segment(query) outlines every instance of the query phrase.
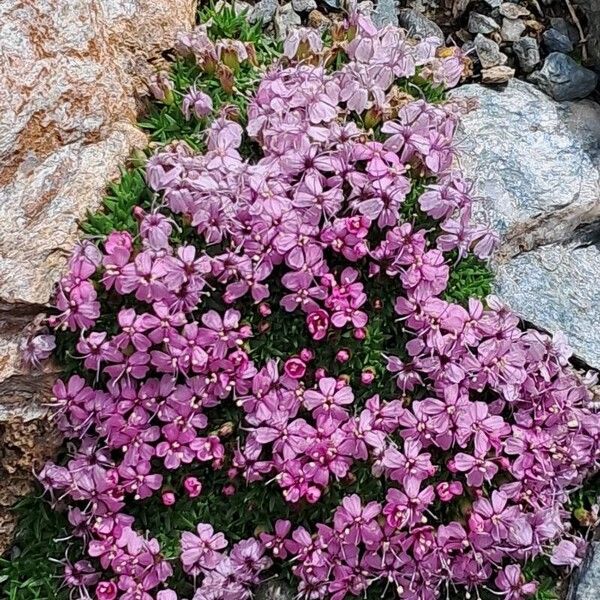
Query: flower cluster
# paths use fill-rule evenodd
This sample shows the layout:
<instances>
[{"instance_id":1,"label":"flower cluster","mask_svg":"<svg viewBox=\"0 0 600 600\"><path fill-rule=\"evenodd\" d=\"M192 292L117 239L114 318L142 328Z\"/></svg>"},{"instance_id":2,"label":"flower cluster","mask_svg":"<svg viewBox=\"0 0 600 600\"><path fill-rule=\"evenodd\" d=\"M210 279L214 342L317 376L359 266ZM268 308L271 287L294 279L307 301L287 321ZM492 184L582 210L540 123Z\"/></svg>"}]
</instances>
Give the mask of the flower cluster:
<instances>
[{"instance_id":1,"label":"flower cluster","mask_svg":"<svg viewBox=\"0 0 600 600\"><path fill-rule=\"evenodd\" d=\"M551 554L554 564L577 565L584 542L571 534L565 504L600 459L600 419L586 408L587 390L568 365L569 351L563 339L520 329L518 319L494 297L461 305L444 300L452 262L470 253L486 259L497 241L492 231L471 224L470 186L453 168L453 134L463 105L433 104L402 95L398 82L415 75L426 86L451 86L461 78L462 57L430 38L414 44L399 28L376 29L367 18L352 16L334 33L346 57L337 71L313 31L297 30L284 46L291 66L276 65L260 82L243 128L199 90L191 89L181 105L187 119L209 119L203 154L179 142L149 158L146 173L148 184L164 201L152 209L136 207L137 233L112 232L98 247L87 241L78 247L59 286L52 326L79 334L72 353L80 361L82 373L54 386L57 420L73 451L65 464L46 464L39 479L52 497L70 502L69 520L88 557L66 568L67 584L84 591L94 586L98 600L174 600L186 591L166 589L176 568L193 580L193 600L247 599L266 571L291 564L301 598L338 600L388 588L406 600L435 600L450 586L476 591L485 585L507 600L518 600L534 593L537 584L524 578L520 565L534 557ZM160 494L166 507L177 502L173 481L193 500L203 494L203 481L186 473L187 464L227 473L226 497L262 485L294 507L328 503L331 490L355 483L358 470L376 484L374 494L347 493L329 521L296 523L273 516L274 529L232 545L207 522L179 534L180 559L176 565L164 557L156 539L137 531L128 507ZM234 42L212 43L201 29L180 42L204 70L236 69L240 61L251 60L247 47ZM279 314L300 321L304 343L278 338L277 356L256 360L257 339L269 334L269 318ZM352 354L376 349L378 365L355 364ZM396 320L376 316L384 304L395 311ZM249 142L261 148L259 157L244 155Z\"/></svg>"}]
</instances>

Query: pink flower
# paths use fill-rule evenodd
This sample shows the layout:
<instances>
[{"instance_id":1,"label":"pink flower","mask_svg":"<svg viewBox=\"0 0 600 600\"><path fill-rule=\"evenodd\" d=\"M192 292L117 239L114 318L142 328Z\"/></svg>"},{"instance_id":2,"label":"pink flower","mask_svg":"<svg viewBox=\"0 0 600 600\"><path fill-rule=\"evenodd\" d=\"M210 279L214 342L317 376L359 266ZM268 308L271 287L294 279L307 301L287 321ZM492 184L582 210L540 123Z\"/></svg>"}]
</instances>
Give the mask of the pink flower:
<instances>
[{"instance_id":1,"label":"pink flower","mask_svg":"<svg viewBox=\"0 0 600 600\"><path fill-rule=\"evenodd\" d=\"M536 593L538 586L537 582L533 581L527 583L523 576L519 565L508 565L495 577L495 583L504 600L521 600L526 597L534 595Z\"/></svg>"},{"instance_id":2,"label":"pink flower","mask_svg":"<svg viewBox=\"0 0 600 600\"><path fill-rule=\"evenodd\" d=\"M372 371L366 370L361 373L361 383L365 385L370 385L375 379L375 373Z\"/></svg>"},{"instance_id":3,"label":"pink flower","mask_svg":"<svg viewBox=\"0 0 600 600\"><path fill-rule=\"evenodd\" d=\"M194 498L200 495L202 488L202 484L197 478L192 476L189 476L184 479L183 486L185 491L190 498Z\"/></svg>"},{"instance_id":4,"label":"pink flower","mask_svg":"<svg viewBox=\"0 0 600 600\"><path fill-rule=\"evenodd\" d=\"M102 581L97 584L96 590L96 596L98 600L115 600L117 595L118 591L117 585L112 581Z\"/></svg>"},{"instance_id":5,"label":"pink flower","mask_svg":"<svg viewBox=\"0 0 600 600\"><path fill-rule=\"evenodd\" d=\"M349 351L345 349L340 349L336 354L336 361L343 364L347 362L350 358L350 353Z\"/></svg>"},{"instance_id":6,"label":"pink flower","mask_svg":"<svg viewBox=\"0 0 600 600\"><path fill-rule=\"evenodd\" d=\"M306 364L301 358L297 357L292 357L287 359L284 365L284 370L286 374L293 379L302 379L306 372Z\"/></svg>"},{"instance_id":7,"label":"pink flower","mask_svg":"<svg viewBox=\"0 0 600 600\"><path fill-rule=\"evenodd\" d=\"M197 525L197 535L187 532L182 533L181 540L181 546L182 550L181 559L185 572L194 575L198 574L201 570L207 570L214 569L224 557L219 551L223 549L227 546L227 541L222 533L215 533L212 527L207 524L201 523Z\"/></svg>"},{"instance_id":8,"label":"pink flower","mask_svg":"<svg viewBox=\"0 0 600 600\"><path fill-rule=\"evenodd\" d=\"M307 390L304 395L304 405L309 411L310 409L317 418L320 415L330 415L334 418L342 418L347 415L345 407L354 401L354 395L351 388L345 385L338 389L336 379L329 377L323 377L318 382L318 390Z\"/></svg>"},{"instance_id":9,"label":"pink flower","mask_svg":"<svg viewBox=\"0 0 600 600\"><path fill-rule=\"evenodd\" d=\"M306 319L309 331L314 340L321 340L326 336L329 324L329 318L327 313L321 309L317 309L307 315Z\"/></svg>"}]
</instances>

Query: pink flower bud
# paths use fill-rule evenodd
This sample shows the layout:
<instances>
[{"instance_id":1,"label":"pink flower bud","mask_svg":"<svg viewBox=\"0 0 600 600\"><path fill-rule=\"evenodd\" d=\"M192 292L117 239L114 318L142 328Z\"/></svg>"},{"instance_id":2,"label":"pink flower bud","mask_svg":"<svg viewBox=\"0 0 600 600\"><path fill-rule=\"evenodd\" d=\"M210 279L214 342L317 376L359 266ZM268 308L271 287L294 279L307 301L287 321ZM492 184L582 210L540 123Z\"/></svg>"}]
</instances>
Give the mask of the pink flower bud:
<instances>
[{"instance_id":1,"label":"pink flower bud","mask_svg":"<svg viewBox=\"0 0 600 600\"><path fill-rule=\"evenodd\" d=\"M363 371L361 374L361 383L365 385L369 385L373 382L375 378L375 374L371 371L366 370L368 371Z\"/></svg>"},{"instance_id":2,"label":"pink flower bud","mask_svg":"<svg viewBox=\"0 0 600 600\"><path fill-rule=\"evenodd\" d=\"M237 469L234 467L233 467L229 469L228 468L227 475L229 479L234 479L237 477L238 473L238 469Z\"/></svg>"},{"instance_id":3,"label":"pink flower bud","mask_svg":"<svg viewBox=\"0 0 600 600\"><path fill-rule=\"evenodd\" d=\"M317 381L327 376L327 371L323 368L319 367L321 368L317 368L315 372L315 377Z\"/></svg>"},{"instance_id":4,"label":"pink flower bud","mask_svg":"<svg viewBox=\"0 0 600 600\"><path fill-rule=\"evenodd\" d=\"M435 488L438 496L443 502L447 502L452 501L453 495L450 491L448 482L441 482Z\"/></svg>"},{"instance_id":5,"label":"pink flower bud","mask_svg":"<svg viewBox=\"0 0 600 600\"><path fill-rule=\"evenodd\" d=\"M163 505L168 506L172 506L176 501L176 497L174 493L169 491L170 492L163 492L162 497L162 501Z\"/></svg>"},{"instance_id":6,"label":"pink flower bud","mask_svg":"<svg viewBox=\"0 0 600 600\"><path fill-rule=\"evenodd\" d=\"M450 472L452 473L456 473L459 471L458 470L455 465L455 463L453 459L450 459L447 463L447 467Z\"/></svg>"},{"instance_id":7,"label":"pink flower bud","mask_svg":"<svg viewBox=\"0 0 600 600\"><path fill-rule=\"evenodd\" d=\"M202 488L202 484L197 478L192 476L187 476L184 481L183 486L186 492L190 498L194 498L200 495Z\"/></svg>"},{"instance_id":8,"label":"pink flower bud","mask_svg":"<svg viewBox=\"0 0 600 600\"><path fill-rule=\"evenodd\" d=\"M116 598L118 591L116 584L112 581L100 581L96 588L96 596L98 600L113 600Z\"/></svg>"},{"instance_id":9,"label":"pink flower bud","mask_svg":"<svg viewBox=\"0 0 600 600\"><path fill-rule=\"evenodd\" d=\"M302 348L299 354L299 355L302 360L306 363L310 362L314 358L315 354L314 353L311 349L307 348Z\"/></svg>"},{"instance_id":10,"label":"pink flower bud","mask_svg":"<svg viewBox=\"0 0 600 600\"><path fill-rule=\"evenodd\" d=\"M461 482L456 481L452 481L449 485L449 491L455 496L459 496L463 494L463 486Z\"/></svg>"},{"instance_id":11,"label":"pink flower bud","mask_svg":"<svg viewBox=\"0 0 600 600\"><path fill-rule=\"evenodd\" d=\"M272 311L270 307L267 303L260 303L258 307L259 313L262 317L266 317L272 314Z\"/></svg>"},{"instance_id":12,"label":"pink flower bud","mask_svg":"<svg viewBox=\"0 0 600 600\"><path fill-rule=\"evenodd\" d=\"M285 362L284 366L284 370L287 376L291 378L296 380L300 379L305 375L306 371L306 365L304 361L297 357L291 357Z\"/></svg>"},{"instance_id":13,"label":"pink flower bud","mask_svg":"<svg viewBox=\"0 0 600 600\"><path fill-rule=\"evenodd\" d=\"M242 325L239 330L240 336L243 338L248 338L252 337L252 329L250 325Z\"/></svg>"},{"instance_id":14,"label":"pink flower bud","mask_svg":"<svg viewBox=\"0 0 600 600\"><path fill-rule=\"evenodd\" d=\"M353 337L357 340L363 340L367 337L367 333L366 329L362 328L355 328L353 332Z\"/></svg>"},{"instance_id":15,"label":"pink flower bud","mask_svg":"<svg viewBox=\"0 0 600 600\"><path fill-rule=\"evenodd\" d=\"M235 486L231 484L228 484L223 487L222 491L224 495L229 497L234 495L236 491Z\"/></svg>"},{"instance_id":16,"label":"pink flower bud","mask_svg":"<svg viewBox=\"0 0 600 600\"><path fill-rule=\"evenodd\" d=\"M350 353L347 349L342 349L337 352L336 357L336 361L342 364L347 362L350 358Z\"/></svg>"},{"instance_id":17,"label":"pink flower bud","mask_svg":"<svg viewBox=\"0 0 600 600\"><path fill-rule=\"evenodd\" d=\"M306 319L309 331L314 340L321 340L326 336L329 325L329 316L323 309L318 309L307 315Z\"/></svg>"}]
</instances>

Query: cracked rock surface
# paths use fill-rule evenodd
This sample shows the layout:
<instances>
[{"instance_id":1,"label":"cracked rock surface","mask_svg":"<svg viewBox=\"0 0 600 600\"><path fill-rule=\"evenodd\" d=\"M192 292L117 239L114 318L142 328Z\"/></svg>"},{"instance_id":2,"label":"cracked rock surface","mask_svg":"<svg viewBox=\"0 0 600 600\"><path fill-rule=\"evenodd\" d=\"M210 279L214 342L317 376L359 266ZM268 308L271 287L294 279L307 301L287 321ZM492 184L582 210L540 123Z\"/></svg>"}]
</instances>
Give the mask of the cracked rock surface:
<instances>
[{"instance_id":1,"label":"cracked rock surface","mask_svg":"<svg viewBox=\"0 0 600 600\"><path fill-rule=\"evenodd\" d=\"M600 160L600 105L592 101L556 102L530 84L513 79L503 91L486 88L477 84L463 86L454 92L457 96L478 98L480 107L464 118L457 143L460 150L459 163L466 177L474 181L474 192L483 198L475 212L475 218L492 226L502 234L503 242L493 266L496 274L495 291L525 320L549 332L564 331L577 356L592 367L600 368Z\"/></svg>"},{"instance_id":2,"label":"cracked rock surface","mask_svg":"<svg viewBox=\"0 0 600 600\"><path fill-rule=\"evenodd\" d=\"M142 91L144 77L153 71L151 63L160 58L160 52L171 47L178 31L193 26L196 0L3 0L0 9L0 555L9 543L13 524L7 507L31 489L31 470L53 454L58 444L51 432L45 408L53 378L51 366L46 373L32 374L21 367L18 348L27 334L27 325L47 304L77 236L77 222L100 204L109 180L114 179L133 149L146 145L146 136L134 126L137 114L136 93Z\"/></svg>"}]
</instances>

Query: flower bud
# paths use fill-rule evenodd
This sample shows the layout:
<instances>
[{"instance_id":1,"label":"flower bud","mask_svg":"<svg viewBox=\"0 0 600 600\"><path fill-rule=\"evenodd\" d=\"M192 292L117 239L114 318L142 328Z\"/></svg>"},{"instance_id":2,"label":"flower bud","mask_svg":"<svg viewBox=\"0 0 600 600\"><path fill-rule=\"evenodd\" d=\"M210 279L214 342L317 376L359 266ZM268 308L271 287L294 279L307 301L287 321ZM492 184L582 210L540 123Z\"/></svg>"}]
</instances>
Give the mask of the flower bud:
<instances>
[{"instance_id":1,"label":"flower bud","mask_svg":"<svg viewBox=\"0 0 600 600\"><path fill-rule=\"evenodd\" d=\"M264 303L260 303L258 307L259 313L262 317L266 317L272 314L272 310L268 304L263 302Z\"/></svg>"},{"instance_id":2,"label":"flower bud","mask_svg":"<svg viewBox=\"0 0 600 600\"><path fill-rule=\"evenodd\" d=\"M302 348L299 354L299 355L302 360L306 363L310 362L314 358L315 354L314 353L311 349L307 348Z\"/></svg>"},{"instance_id":3,"label":"flower bud","mask_svg":"<svg viewBox=\"0 0 600 600\"><path fill-rule=\"evenodd\" d=\"M184 481L183 486L187 494L190 498L194 498L200 495L202 488L202 484L197 478L192 476L187 476Z\"/></svg>"},{"instance_id":4,"label":"flower bud","mask_svg":"<svg viewBox=\"0 0 600 600\"><path fill-rule=\"evenodd\" d=\"M233 432L235 427L234 423L230 421L225 423L218 429L217 434L219 437L224 438L229 437Z\"/></svg>"},{"instance_id":5,"label":"flower bud","mask_svg":"<svg viewBox=\"0 0 600 600\"><path fill-rule=\"evenodd\" d=\"M327 376L327 373L325 369L320 367L321 368L317 368L315 372L315 377L317 381Z\"/></svg>"},{"instance_id":6,"label":"flower bud","mask_svg":"<svg viewBox=\"0 0 600 600\"><path fill-rule=\"evenodd\" d=\"M366 339L367 333L366 329L364 328L357 328L353 330L353 337L357 340L361 341L365 339Z\"/></svg>"},{"instance_id":7,"label":"flower bud","mask_svg":"<svg viewBox=\"0 0 600 600\"><path fill-rule=\"evenodd\" d=\"M350 358L350 352L346 349L340 349L336 354L336 361L342 364L347 363Z\"/></svg>"},{"instance_id":8,"label":"flower bud","mask_svg":"<svg viewBox=\"0 0 600 600\"><path fill-rule=\"evenodd\" d=\"M306 365L304 361L297 357L291 357L285 362L284 367L284 373L291 378L296 380L301 379L305 375L306 371Z\"/></svg>"},{"instance_id":9,"label":"flower bud","mask_svg":"<svg viewBox=\"0 0 600 600\"><path fill-rule=\"evenodd\" d=\"M225 496L229 497L234 495L236 491L235 486L231 484L228 484L223 487L222 491Z\"/></svg>"},{"instance_id":10,"label":"flower bud","mask_svg":"<svg viewBox=\"0 0 600 600\"><path fill-rule=\"evenodd\" d=\"M369 385L373 382L375 378L375 374L374 372L369 370L366 370L361 373L361 383L364 385Z\"/></svg>"},{"instance_id":11,"label":"flower bud","mask_svg":"<svg viewBox=\"0 0 600 600\"><path fill-rule=\"evenodd\" d=\"M166 506L170 506L174 505L176 501L176 497L174 493L170 491L167 491L162 493L162 497L161 497L163 505Z\"/></svg>"},{"instance_id":12,"label":"flower bud","mask_svg":"<svg viewBox=\"0 0 600 600\"><path fill-rule=\"evenodd\" d=\"M113 600L117 597L118 589L116 584L112 581L100 581L96 588L96 596L97 600Z\"/></svg>"}]
</instances>

